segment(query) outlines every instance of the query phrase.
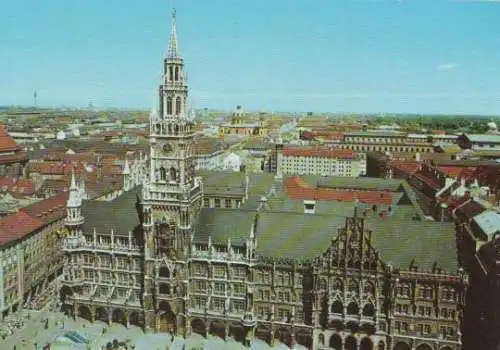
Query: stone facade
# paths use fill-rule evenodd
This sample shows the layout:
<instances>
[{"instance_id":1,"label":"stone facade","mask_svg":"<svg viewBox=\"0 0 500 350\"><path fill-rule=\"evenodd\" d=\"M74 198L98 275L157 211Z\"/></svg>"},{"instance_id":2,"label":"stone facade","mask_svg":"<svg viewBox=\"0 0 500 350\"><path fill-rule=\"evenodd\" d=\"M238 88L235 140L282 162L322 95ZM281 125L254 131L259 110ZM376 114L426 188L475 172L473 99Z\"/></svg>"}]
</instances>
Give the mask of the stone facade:
<instances>
[{"instance_id":1,"label":"stone facade","mask_svg":"<svg viewBox=\"0 0 500 350\"><path fill-rule=\"evenodd\" d=\"M204 192L201 178L194 176L194 159L192 151L193 123L186 114L187 85L184 76L183 61L178 52L174 21L164 72L164 82L160 87L160 110L150 115L150 152L146 175L140 188L126 182L127 191L106 207L83 201L76 186L72 185L67 205L67 225L69 233L64 243L66 258L62 294L65 308L76 317L139 325L147 331L170 332L186 335L195 332L202 334L212 333L224 337L231 336L244 343L255 336L270 343L275 339L287 344L299 343L311 349L333 348L338 349L417 349L458 350L461 344L460 325L463 297L467 281L461 272L451 274L442 272L437 264L432 271L420 271L416 265L402 271L380 258L380 252L373 248L371 231L365 228L363 217L348 217L338 233L332 232L331 245L325 245L323 253L312 259L271 257L257 254L259 237L259 209L253 212L238 209L239 203L227 200L235 215L227 224L229 235L208 233L209 227L215 227L216 211L229 212L230 208L202 208ZM133 219L134 209L138 215L138 220ZM205 227L196 226L204 219ZM204 205L212 206L211 199Z\"/></svg>"}]
</instances>

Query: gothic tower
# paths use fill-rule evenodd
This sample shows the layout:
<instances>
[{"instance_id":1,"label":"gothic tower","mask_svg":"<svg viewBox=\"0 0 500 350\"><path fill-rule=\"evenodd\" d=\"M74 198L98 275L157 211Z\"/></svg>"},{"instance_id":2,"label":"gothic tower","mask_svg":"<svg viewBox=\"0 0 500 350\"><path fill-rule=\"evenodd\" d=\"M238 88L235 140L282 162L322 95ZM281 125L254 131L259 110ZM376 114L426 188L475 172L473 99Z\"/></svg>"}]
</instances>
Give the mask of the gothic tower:
<instances>
[{"instance_id":1,"label":"gothic tower","mask_svg":"<svg viewBox=\"0 0 500 350\"><path fill-rule=\"evenodd\" d=\"M143 189L141 206L145 245L144 252L145 259L144 302L147 329L161 321L153 319L163 312L168 312L174 319L170 320L174 329L179 321L179 317L183 312L183 291L187 289L182 279L184 264L189 247L194 221L201 207L202 199L202 181L194 175L194 158L193 151L194 125L191 115L187 110L188 88L183 59L180 55L177 42L175 10L172 17L172 27L167 55L164 61L164 69L159 90L159 111L150 113L150 148L149 177Z\"/></svg>"},{"instance_id":2,"label":"gothic tower","mask_svg":"<svg viewBox=\"0 0 500 350\"><path fill-rule=\"evenodd\" d=\"M71 182L69 190L69 194L66 209L67 213L66 217L65 222L68 232L68 239L77 242L81 237L81 227L84 222L84 218L82 215L81 209L83 196L82 189L77 186L74 171L72 173Z\"/></svg>"}]
</instances>

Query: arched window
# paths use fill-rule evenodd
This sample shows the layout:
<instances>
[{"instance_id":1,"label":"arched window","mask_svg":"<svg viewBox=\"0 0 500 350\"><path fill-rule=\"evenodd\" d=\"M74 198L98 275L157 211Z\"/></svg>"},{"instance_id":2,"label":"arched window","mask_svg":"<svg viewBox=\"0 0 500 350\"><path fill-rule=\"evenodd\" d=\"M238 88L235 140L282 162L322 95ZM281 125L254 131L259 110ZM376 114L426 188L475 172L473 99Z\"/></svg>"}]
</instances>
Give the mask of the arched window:
<instances>
[{"instance_id":1,"label":"arched window","mask_svg":"<svg viewBox=\"0 0 500 350\"><path fill-rule=\"evenodd\" d=\"M173 114L172 111L173 106L172 101L172 97L167 97L167 115L171 115Z\"/></svg>"},{"instance_id":2,"label":"arched window","mask_svg":"<svg viewBox=\"0 0 500 350\"><path fill-rule=\"evenodd\" d=\"M161 167L160 166L159 173L159 180L162 181L166 181L166 172L165 168Z\"/></svg>"},{"instance_id":3,"label":"arched window","mask_svg":"<svg viewBox=\"0 0 500 350\"><path fill-rule=\"evenodd\" d=\"M334 301L331 307L331 313L342 314L343 312L343 307L342 303L338 300L337 300L335 301Z\"/></svg>"},{"instance_id":4,"label":"arched window","mask_svg":"<svg viewBox=\"0 0 500 350\"><path fill-rule=\"evenodd\" d=\"M178 81L179 79L179 67L175 67L175 81Z\"/></svg>"},{"instance_id":5,"label":"arched window","mask_svg":"<svg viewBox=\"0 0 500 350\"><path fill-rule=\"evenodd\" d=\"M177 173L175 168L173 167L171 168L170 169L170 180L172 181L176 181L177 179Z\"/></svg>"},{"instance_id":6,"label":"arched window","mask_svg":"<svg viewBox=\"0 0 500 350\"><path fill-rule=\"evenodd\" d=\"M359 309L358 305L355 302L351 302L347 307L347 314L352 315L356 315L359 313Z\"/></svg>"},{"instance_id":7,"label":"arched window","mask_svg":"<svg viewBox=\"0 0 500 350\"><path fill-rule=\"evenodd\" d=\"M173 81L174 76L173 67L171 66L169 66L169 75L168 79L169 81Z\"/></svg>"},{"instance_id":8,"label":"arched window","mask_svg":"<svg viewBox=\"0 0 500 350\"><path fill-rule=\"evenodd\" d=\"M176 100L176 105L175 110L176 108L175 114L177 115L181 114L181 101L182 103L181 97L177 97Z\"/></svg>"}]
</instances>

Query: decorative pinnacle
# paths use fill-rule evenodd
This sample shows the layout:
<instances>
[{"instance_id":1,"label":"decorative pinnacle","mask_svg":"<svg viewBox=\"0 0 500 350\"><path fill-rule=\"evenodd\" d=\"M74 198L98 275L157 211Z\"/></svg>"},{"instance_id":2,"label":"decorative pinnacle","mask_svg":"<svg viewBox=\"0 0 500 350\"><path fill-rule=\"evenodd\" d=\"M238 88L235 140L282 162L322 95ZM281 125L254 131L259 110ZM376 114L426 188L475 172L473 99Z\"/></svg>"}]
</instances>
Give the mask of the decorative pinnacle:
<instances>
[{"instance_id":1,"label":"decorative pinnacle","mask_svg":"<svg viewBox=\"0 0 500 350\"><path fill-rule=\"evenodd\" d=\"M172 27L169 42L167 57L170 58L178 58L179 56L177 39L176 26L176 12L175 7L172 12Z\"/></svg>"},{"instance_id":2,"label":"decorative pinnacle","mask_svg":"<svg viewBox=\"0 0 500 350\"><path fill-rule=\"evenodd\" d=\"M75 172L73 167L72 171L72 175L71 180L70 190L76 190L79 188L76 185Z\"/></svg>"}]
</instances>

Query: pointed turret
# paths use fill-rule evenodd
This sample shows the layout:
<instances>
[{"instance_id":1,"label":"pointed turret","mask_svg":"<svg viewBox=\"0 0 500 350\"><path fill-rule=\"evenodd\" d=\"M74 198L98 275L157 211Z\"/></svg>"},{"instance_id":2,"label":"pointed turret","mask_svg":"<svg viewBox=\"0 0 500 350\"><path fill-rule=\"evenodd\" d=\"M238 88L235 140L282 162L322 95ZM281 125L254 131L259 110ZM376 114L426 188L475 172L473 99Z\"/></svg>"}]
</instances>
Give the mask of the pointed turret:
<instances>
[{"instance_id":1,"label":"pointed turret","mask_svg":"<svg viewBox=\"0 0 500 350\"><path fill-rule=\"evenodd\" d=\"M65 223L71 236L75 236L79 234L80 228L84 221L81 211L82 201L82 194L81 189L78 185L77 187L75 175L73 168L72 173L71 184L70 186L68 199L66 207L67 214Z\"/></svg>"},{"instance_id":2,"label":"pointed turret","mask_svg":"<svg viewBox=\"0 0 500 350\"><path fill-rule=\"evenodd\" d=\"M80 190L78 186L76 184L76 180L74 170L73 168L72 173L71 184L69 190L69 195L67 205L68 208L75 208L80 206L81 204L81 199Z\"/></svg>"},{"instance_id":3,"label":"pointed turret","mask_svg":"<svg viewBox=\"0 0 500 350\"><path fill-rule=\"evenodd\" d=\"M149 114L149 118L151 121L155 121L159 119L158 117L158 113L156 109L154 108L152 108Z\"/></svg>"},{"instance_id":4,"label":"pointed turret","mask_svg":"<svg viewBox=\"0 0 500 350\"><path fill-rule=\"evenodd\" d=\"M178 46L176 28L176 11L177 10L173 9L172 14L172 24L171 33L169 39L169 43L167 55L167 58L179 58L180 56L178 48Z\"/></svg>"},{"instance_id":5,"label":"pointed turret","mask_svg":"<svg viewBox=\"0 0 500 350\"><path fill-rule=\"evenodd\" d=\"M84 177L82 175L82 177L79 188L80 190L81 199L84 200L84 199L86 200L87 199L87 195L86 190Z\"/></svg>"},{"instance_id":6,"label":"pointed turret","mask_svg":"<svg viewBox=\"0 0 500 350\"><path fill-rule=\"evenodd\" d=\"M123 170L122 175L123 173L123 182L124 180L123 186L123 190L126 191L130 190L133 186L132 185L132 179L131 172L128 160L128 158L125 158L125 161Z\"/></svg>"},{"instance_id":7,"label":"pointed turret","mask_svg":"<svg viewBox=\"0 0 500 350\"><path fill-rule=\"evenodd\" d=\"M129 175L130 173L130 169L128 161L128 158L125 158L124 164L124 168L122 174L125 175Z\"/></svg>"}]
</instances>

